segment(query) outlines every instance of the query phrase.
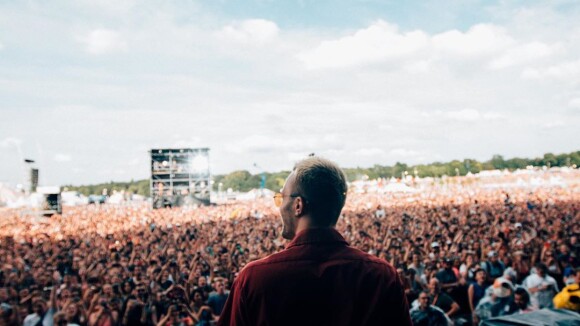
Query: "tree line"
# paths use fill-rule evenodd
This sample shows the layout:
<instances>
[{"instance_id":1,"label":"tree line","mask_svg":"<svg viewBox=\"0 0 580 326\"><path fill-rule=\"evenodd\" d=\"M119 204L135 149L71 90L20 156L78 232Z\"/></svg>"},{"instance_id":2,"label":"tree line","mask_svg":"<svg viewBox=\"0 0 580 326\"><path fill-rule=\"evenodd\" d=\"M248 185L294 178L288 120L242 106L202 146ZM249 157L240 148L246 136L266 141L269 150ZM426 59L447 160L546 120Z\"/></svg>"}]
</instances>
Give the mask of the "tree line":
<instances>
[{"instance_id":1,"label":"tree line","mask_svg":"<svg viewBox=\"0 0 580 326\"><path fill-rule=\"evenodd\" d=\"M542 157L534 158L517 158L505 159L500 155L494 155L490 160L482 162L473 159L455 160L448 162L436 162L428 164L410 165L398 162L391 166L377 164L371 167L364 168L360 167L352 168L345 168L344 171L349 181L357 180L366 177L370 179L383 178L400 178L406 175L428 177L454 176L458 175L463 176L469 173L477 173L481 171L498 169L502 170L506 169L510 170L523 169L529 166L540 167L544 166L551 167L580 167L580 151L561 154L546 153ZM246 191L263 186L268 189L276 191L283 187L284 181L291 171L268 172L253 174L246 170L232 172L228 174L216 175L212 177L214 191L226 191L230 189L237 191ZM85 195L102 193L106 188L111 195L112 191L124 191L149 197L149 179L133 181L123 182L112 182L93 185L71 186L65 186L68 190L77 191Z\"/></svg>"}]
</instances>

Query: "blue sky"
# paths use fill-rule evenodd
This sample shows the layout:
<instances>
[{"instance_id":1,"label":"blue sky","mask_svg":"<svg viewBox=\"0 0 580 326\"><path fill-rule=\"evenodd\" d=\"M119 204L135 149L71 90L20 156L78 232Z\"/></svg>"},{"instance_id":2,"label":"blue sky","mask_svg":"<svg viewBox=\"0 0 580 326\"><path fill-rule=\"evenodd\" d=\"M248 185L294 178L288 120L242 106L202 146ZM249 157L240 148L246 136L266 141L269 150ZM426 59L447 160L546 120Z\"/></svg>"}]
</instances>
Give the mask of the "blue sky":
<instances>
[{"instance_id":1,"label":"blue sky","mask_svg":"<svg viewBox=\"0 0 580 326\"><path fill-rule=\"evenodd\" d=\"M148 178L148 149L166 147L210 147L212 171L220 174L243 168L257 174L254 162L270 172L290 168L295 161L314 151L347 167L406 162L413 164L464 158L487 159L494 155L534 157L547 152L567 152L580 149L577 128L580 122L580 4L575 1L159 1L114 0L44 1L0 2L0 148L5 159L0 160L0 181L13 185L24 181L23 156L37 159L43 185L76 184Z\"/></svg>"}]
</instances>

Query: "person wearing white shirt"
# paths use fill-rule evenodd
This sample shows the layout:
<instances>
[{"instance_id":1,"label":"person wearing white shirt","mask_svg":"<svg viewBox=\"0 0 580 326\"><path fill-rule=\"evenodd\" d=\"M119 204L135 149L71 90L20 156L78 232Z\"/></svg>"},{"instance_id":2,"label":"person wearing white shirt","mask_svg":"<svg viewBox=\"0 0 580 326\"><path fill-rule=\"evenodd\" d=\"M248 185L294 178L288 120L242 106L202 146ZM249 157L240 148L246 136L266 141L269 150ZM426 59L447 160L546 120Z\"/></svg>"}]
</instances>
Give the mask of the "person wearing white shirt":
<instances>
[{"instance_id":1,"label":"person wearing white shirt","mask_svg":"<svg viewBox=\"0 0 580 326\"><path fill-rule=\"evenodd\" d=\"M538 309L547 308L551 308L553 304L552 299L559 291L556 280L547 274L548 269L546 265L542 263L538 263L535 268L536 272L531 274L524 280L523 285L531 293L531 305Z\"/></svg>"},{"instance_id":2,"label":"person wearing white shirt","mask_svg":"<svg viewBox=\"0 0 580 326\"><path fill-rule=\"evenodd\" d=\"M47 304L45 300L41 298L35 298L32 305L33 309L33 313L26 316L23 322L23 326L33 326L38 325L40 321L42 326L53 326L53 317L55 310L51 307L47 309Z\"/></svg>"}]
</instances>

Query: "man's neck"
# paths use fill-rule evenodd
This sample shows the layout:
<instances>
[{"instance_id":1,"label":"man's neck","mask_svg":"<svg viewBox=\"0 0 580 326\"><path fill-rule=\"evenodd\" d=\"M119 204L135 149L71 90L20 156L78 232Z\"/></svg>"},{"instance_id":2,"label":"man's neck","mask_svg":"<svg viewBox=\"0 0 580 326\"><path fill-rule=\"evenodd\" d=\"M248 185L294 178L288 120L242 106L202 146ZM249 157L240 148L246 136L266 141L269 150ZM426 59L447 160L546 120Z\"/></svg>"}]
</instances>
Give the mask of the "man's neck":
<instances>
[{"instance_id":1,"label":"man's neck","mask_svg":"<svg viewBox=\"0 0 580 326\"><path fill-rule=\"evenodd\" d=\"M296 228L295 234L297 235L303 231L310 229L318 229L335 228L332 226L321 226L313 225L313 223L311 223L310 218L306 216L305 216L301 218L300 219Z\"/></svg>"}]
</instances>

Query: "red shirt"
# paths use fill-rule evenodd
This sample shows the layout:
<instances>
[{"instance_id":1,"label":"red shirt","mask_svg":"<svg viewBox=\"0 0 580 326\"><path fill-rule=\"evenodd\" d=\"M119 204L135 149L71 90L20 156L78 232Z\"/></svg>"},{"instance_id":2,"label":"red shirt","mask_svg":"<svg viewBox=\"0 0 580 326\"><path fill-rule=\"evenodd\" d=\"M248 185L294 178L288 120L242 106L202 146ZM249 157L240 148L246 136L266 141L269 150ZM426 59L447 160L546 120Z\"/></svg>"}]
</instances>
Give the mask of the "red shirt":
<instances>
[{"instance_id":1,"label":"red shirt","mask_svg":"<svg viewBox=\"0 0 580 326\"><path fill-rule=\"evenodd\" d=\"M411 325L408 306L402 285L394 268L388 262L351 247L334 228L307 229L298 234L285 250L249 264L243 269L233 283L231 291L217 325L369 325Z\"/></svg>"}]
</instances>

